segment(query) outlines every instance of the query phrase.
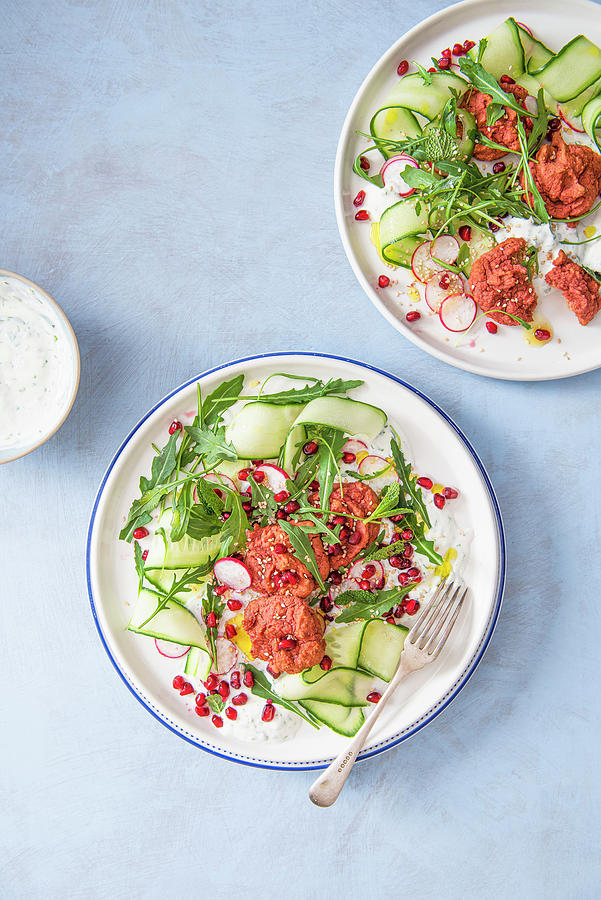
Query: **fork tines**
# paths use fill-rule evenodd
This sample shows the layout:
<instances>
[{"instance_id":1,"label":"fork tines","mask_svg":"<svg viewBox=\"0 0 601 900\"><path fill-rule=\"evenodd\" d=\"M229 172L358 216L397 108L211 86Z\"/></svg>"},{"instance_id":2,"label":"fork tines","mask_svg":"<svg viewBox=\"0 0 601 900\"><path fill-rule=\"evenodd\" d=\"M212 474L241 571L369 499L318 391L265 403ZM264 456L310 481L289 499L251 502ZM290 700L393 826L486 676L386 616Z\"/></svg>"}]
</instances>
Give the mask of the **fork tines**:
<instances>
[{"instance_id":1,"label":"fork tines","mask_svg":"<svg viewBox=\"0 0 601 900\"><path fill-rule=\"evenodd\" d=\"M449 635L460 611L468 589L463 584L452 581L448 583L443 580L436 589L431 601L422 612L407 637L408 641L417 646L420 651L424 651L432 658L437 657Z\"/></svg>"}]
</instances>

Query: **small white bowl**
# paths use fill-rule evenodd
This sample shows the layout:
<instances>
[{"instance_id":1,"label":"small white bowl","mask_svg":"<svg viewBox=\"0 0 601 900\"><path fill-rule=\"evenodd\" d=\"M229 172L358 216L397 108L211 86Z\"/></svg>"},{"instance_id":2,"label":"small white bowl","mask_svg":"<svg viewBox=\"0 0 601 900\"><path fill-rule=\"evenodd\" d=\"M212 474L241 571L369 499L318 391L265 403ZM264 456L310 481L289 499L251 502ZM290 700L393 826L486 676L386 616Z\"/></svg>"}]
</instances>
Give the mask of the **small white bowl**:
<instances>
[{"instance_id":1,"label":"small white bowl","mask_svg":"<svg viewBox=\"0 0 601 900\"><path fill-rule=\"evenodd\" d=\"M60 401L56 405L56 414L49 419L42 434L8 447L0 448L0 464L9 462L25 456L43 444L56 433L66 419L73 405L78 389L80 377L80 356L77 340L71 324L61 308L49 294L37 284L23 276L8 270L0 269L0 295L2 294L2 282L9 278L17 282L33 294L41 306L45 315L65 340L68 351L65 357L65 364L69 369L67 381L62 387Z\"/></svg>"}]
</instances>

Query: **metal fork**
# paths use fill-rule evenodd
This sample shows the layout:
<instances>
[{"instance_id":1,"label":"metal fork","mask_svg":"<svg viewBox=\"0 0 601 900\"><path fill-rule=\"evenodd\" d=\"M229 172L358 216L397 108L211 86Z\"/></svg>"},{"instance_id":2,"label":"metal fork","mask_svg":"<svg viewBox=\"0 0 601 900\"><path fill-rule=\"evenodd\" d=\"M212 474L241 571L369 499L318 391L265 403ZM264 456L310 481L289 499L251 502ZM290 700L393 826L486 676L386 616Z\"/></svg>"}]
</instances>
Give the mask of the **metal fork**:
<instances>
[{"instance_id":1,"label":"metal fork","mask_svg":"<svg viewBox=\"0 0 601 900\"><path fill-rule=\"evenodd\" d=\"M371 731L387 703L404 677L436 659L445 644L461 610L468 588L456 581L442 581L437 588L430 603L423 609L412 628L407 635L396 672L377 705L351 742L316 780L308 792L313 803L321 807L328 807L336 801Z\"/></svg>"}]
</instances>

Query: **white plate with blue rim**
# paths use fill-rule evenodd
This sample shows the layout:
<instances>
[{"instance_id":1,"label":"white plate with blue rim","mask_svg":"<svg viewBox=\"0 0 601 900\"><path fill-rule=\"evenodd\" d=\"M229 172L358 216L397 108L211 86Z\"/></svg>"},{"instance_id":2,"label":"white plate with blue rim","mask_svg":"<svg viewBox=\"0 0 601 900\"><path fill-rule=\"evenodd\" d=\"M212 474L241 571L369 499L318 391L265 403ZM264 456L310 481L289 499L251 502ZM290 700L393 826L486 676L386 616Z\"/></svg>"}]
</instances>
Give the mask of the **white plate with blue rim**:
<instances>
[{"instance_id":1,"label":"white plate with blue rim","mask_svg":"<svg viewBox=\"0 0 601 900\"><path fill-rule=\"evenodd\" d=\"M548 0L544 4L531 0L464 0L429 17L398 39L374 66L355 95L344 123L337 150L334 181L334 194L338 227L346 254L360 284L376 308L400 334L428 353L458 368L477 374L508 380L547 380L580 374L601 367L601 312L585 327L580 325L558 290L547 289L542 279L539 285L539 328L550 328L553 338L546 342L527 340L522 327L500 327L496 334L488 334L481 319L465 337L445 330L436 314L429 310L424 300L415 303L406 289L414 279L410 271L386 267L370 239L370 221L356 221L353 200L362 189L367 195L363 208L377 221L381 212L379 190L353 172L353 162L370 143L363 135L368 134L371 116L383 105L398 79L397 68L401 60L416 61L428 67L432 57L439 58L443 49L468 39L476 42L487 35L509 15L527 25L538 39L555 51L580 32L601 47L601 18L598 4L585 0L574 0L567 6L563 0ZM601 215L598 211L592 218L597 235L601 232ZM407 312L420 311L420 318L412 323L406 320ZM389 287L381 288L378 281L382 274L391 279ZM563 128L568 140L579 140L580 136Z\"/></svg>"},{"instance_id":2,"label":"white plate with blue rim","mask_svg":"<svg viewBox=\"0 0 601 900\"><path fill-rule=\"evenodd\" d=\"M153 640L126 631L137 592L137 578L132 561L132 546L117 539L132 498L137 495L139 475L149 469L153 455L152 444L163 445L169 425L175 418L184 422L195 408L198 382L204 395L225 380L243 372L246 385L256 384L277 371L320 379L338 378L363 380L363 385L352 392L354 398L384 407L392 424L409 439L412 454L422 472L434 472L441 483L454 485L461 490L454 509L456 522L472 538L463 574L472 598L437 662L406 680L382 715L361 758L372 757L401 743L437 716L462 689L478 665L491 638L500 609L505 577L505 542L500 512L489 478L473 447L452 420L432 401L398 377L363 363L318 353L280 353L251 357L216 367L178 387L154 406L132 429L115 454L103 478L93 505L87 540L87 582L92 611L101 642L122 681L150 714L175 734L207 752L251 766L282 769L314 769L326 766L347 740L324 727L317 731L302 721L293 736L281 741L269 734L269 724L256 735L238 734L235 727L217 730L208 719L194 715L194 695L182 697L172 686L172 678L181 671L182 662L158 655Z\"/></svg>"}]
</instances>

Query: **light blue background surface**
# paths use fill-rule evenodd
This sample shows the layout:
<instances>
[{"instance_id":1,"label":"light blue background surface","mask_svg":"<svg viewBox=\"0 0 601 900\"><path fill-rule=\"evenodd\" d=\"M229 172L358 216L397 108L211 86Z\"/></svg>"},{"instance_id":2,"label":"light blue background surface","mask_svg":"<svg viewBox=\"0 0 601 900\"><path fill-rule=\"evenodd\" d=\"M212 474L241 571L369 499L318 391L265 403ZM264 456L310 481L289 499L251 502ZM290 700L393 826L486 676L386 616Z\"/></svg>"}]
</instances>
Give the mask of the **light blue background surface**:
<instances>
[{"instance_id":1,"label":"light blue background surface","mask_svg":"<svg viewBox=\"0 0 601 900\"><path fill-rule=\"evenodd\" d=\"M53 441L30 456L0 469L0 543L3 612L0 640L2 699L0 894L1 898L164 898L188 896L225 900L388 898L591 898L599 896L599 512L600 372L544 385L493 382L452 369L404 341L374 310L355 281L338 239L331 196L334 153L344 115L359 83L380 54L405 30L445 4L439 0L288 3L154 2L5 0L1 5L0 264L38 281L63 305L79 337L83 363L80 393L70 418ZM84 542L89 511L103 470L124 434L163 394L195 373L231 358L280 348L322 350L365 359L412 382L443 406L476 445L498 491L509 540L508 584L501 619L485 660L458 699L435 722L402 747L358 767L336 807L318 811L306 798L313 774L253 770L211 757L179 740L155 722L123 687L101 646L90 615L84 580Z\"/></svg>"}]
</instances>

